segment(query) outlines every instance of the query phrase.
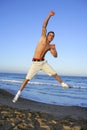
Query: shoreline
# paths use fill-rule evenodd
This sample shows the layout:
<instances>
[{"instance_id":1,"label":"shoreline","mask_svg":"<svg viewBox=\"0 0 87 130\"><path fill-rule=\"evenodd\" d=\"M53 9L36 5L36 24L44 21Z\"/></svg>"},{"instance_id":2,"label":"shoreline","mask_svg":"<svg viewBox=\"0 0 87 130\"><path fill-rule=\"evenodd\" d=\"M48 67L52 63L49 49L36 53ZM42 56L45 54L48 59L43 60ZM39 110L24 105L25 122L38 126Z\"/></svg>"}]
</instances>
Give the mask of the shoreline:
<instances>
[{"instance_id":1,"label":"shoreline","mask_svg":"<svg viewBox=\"0 0 87 130\"><path fill-rule=\"evenodd\" d=\"M87 128L87 108L83 107L73 106L63 106L47 104L34 101L29 100L27 99L19 98L19 100L15 103L12 102L12 100L14 96L10 93L4 90L0 89L0 111L1 115L0 124L0 128L4 128L4 130L10 130L9 129L7 129L7 125L10 129L12 127L12 130L16 130L20 129L19 128L21 122L21 130L24 125L27 129L26 130L30 129L28 130L42 130L42 128L43 128L47 130L53 130L54 126L55 128L55 130L58 130L60 127L61 129L59 130L67 130L66 128L74 130L76 126L77 127L79 128L75 130L79 130L81 129L86 130ZM18 118L16 117L20 117L17 119L19 123L17 124L15 118ZM5 116L7 112L9 116L10 114L12 117ZM31 120L29 124L28 119ZM23 124L23 120L24 121L26 125ZM5 124L5 122L9 122L10 123ZM32 124L32 127L28 125ZM12 123L11 121L12 119ZM29 116L30 115L32 116ZM71 125L72 124L74 125ZM17 129L16 128L17 126Z\"/></svg>"}]
</instances>

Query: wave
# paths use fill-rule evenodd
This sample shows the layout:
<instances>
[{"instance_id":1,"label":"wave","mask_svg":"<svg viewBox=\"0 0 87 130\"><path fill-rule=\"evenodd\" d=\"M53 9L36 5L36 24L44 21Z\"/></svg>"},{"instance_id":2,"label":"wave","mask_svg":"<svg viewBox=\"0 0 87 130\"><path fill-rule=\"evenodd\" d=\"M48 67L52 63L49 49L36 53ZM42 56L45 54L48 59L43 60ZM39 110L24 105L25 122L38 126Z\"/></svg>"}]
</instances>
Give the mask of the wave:
<instances>
[{"instance_id":1,"label":"wave","mask_svg":"<svg viewBox=\"0 0 87 130\"><path fill-rule=\"evenodd\" d=\"M56 86L60 86L57 84L55 84L43 82L29 82L29 84L41 85L45 85Z\"/></svg>"},{"instance_id":2,"label":"wave","mask_svg":"<svg viewBox=\"0 0 87 130\"><path fill-rule=\"evenodd\" d=\"M51 83L43 82L33 82L29 81L28 84L40 85L44 85L55 86L61 86L58 84ZM18 83L20 84L24 81L13 80L1 79L0 78L0 82L5 82L14 83ZM80 86L72 85L74 86L70 86L70 88L81 89L87 89L87 86Z\"/></svg>"},{"instance_id":3,"label":"wave","mask_svg":"<svg viewBox=\"0 0 87 130\"><path fill-rule=\"evenodd\" d=\"M77 89L75 88L80 89L87 89L87 86L70 86L70 88L74 88Z\"/></svg>"},{"instance_id":4,"label":"wave","mask_svg":"<svg viewBox=\"0 0 87 130\"><path fill-rule=\"evenodd\" d=\"M47 85L54 86L60 86L57 84L48 83L40 82L33 82L29 81L28 84L43 85ZM12 80L7 80L1 79L0 82L7 82L16 83L20 83L20 84L24 81Z\"/></svg>"},{"instance_id":5,"label":"wave","mask_svg":"<svg viewBox=\"0 0 87 130\"><path fill-rule=\"evenodd\" d=\"M7 80L1 79L0 82L7 82L18 83L22 83L22 81L14 80Z\"/></svg>"}]
</instances>

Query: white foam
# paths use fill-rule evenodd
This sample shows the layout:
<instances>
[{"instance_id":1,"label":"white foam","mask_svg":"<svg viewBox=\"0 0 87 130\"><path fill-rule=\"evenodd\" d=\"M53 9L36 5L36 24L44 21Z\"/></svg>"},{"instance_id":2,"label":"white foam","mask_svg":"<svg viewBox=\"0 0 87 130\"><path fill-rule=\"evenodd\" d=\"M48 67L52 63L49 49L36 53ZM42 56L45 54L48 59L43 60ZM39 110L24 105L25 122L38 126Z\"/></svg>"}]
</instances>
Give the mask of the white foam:
<instances>
[{"instance_id":1,"label":"white foam","mask_svg":"<svg viewBox=\"0 0 87 130\"><path fill-rule=\"evenodd\" d=\"M22 83L22 81L14 80L8 80L0 79L0 82L7 82L18 83Z\"/></svg>"},{"instance_id":2,"label":"white foam","mask_svg":"<svg viewBox=\"0 0 87 130\"><path fill-rule=\"evenodd\" d=\"M45 82L30 82L29 80L28 84L40 85L44 85L55 86L60 86L60 84L49 83ZM4 79L0 79L0 82L6 82L13 83L17 83L21 84L23 81L16 80L12 80L8 79L10 80ZM83 89L87 89L87 86L80 86L72 85L74 86L70 86L70 88Z\"/></svg>"}]
</instances>

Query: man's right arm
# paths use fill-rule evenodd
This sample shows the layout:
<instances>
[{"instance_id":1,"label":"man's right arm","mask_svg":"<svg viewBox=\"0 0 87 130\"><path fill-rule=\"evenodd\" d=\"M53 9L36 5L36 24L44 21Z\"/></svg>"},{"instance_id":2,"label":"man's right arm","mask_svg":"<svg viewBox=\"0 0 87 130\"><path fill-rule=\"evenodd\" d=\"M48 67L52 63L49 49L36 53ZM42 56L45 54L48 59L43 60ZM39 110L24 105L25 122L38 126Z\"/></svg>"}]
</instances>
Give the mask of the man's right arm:
<instances>
[{"instance_id":1,"label":"man's right arm","mask_svg":"<svg viewBox=\"0 0 87 130\"><path fill-rule=\"evenodd\" d=\"M56 57L58 56L55 46L55 44L51 44L50 47L50 51L53 56Z\"/></svg>"},{"instance_id":2,"label":"man's right arm","mask_svg":"<svg viewBox=\"0 0 87 130\"><path fill-rule=\"evenodd\" d=\"M51 16L52 16L56 13L54 11L50 11L50 12L44 21L42 28L42 36L46 36L46 28L49 20Z\"/></svg>"}]
</instances>

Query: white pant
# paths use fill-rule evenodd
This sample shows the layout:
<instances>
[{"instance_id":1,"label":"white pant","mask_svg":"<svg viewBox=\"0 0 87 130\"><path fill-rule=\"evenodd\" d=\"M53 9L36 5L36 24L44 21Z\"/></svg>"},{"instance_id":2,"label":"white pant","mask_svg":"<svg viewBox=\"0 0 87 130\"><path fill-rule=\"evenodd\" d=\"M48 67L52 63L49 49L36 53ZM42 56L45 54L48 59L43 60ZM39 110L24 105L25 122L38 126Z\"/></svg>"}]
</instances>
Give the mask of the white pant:
<instances>
[{"instance_id":1,"label":"white pant","mask_svg":"<svg viewBox=\"0 0 87 130\"><path fill-rule=\"evenodd\" d=\"M48 74L49 75L55 75L56 73L53 69L47 62L48 61L32 61L32 63L28 73L26 77L26 79L27 79L31 80L37 72L41 70Z\"/></svg>"}]
</instances>

